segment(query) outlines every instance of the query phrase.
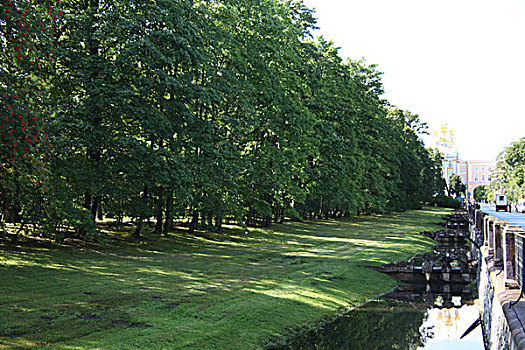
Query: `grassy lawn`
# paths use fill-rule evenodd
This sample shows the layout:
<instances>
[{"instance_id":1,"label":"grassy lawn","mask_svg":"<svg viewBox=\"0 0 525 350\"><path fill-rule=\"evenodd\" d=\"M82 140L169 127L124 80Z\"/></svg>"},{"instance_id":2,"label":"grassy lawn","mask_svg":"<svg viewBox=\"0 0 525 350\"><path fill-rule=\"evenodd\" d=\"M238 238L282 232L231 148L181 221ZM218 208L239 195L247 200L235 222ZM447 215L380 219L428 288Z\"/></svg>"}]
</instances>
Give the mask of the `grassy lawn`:
<instances>
[{"instance_id":1,"label":"grassy lawn","mask_svg":"<svg viewBox=\"0 0 525 350\"><path fill-rule=\"evenodd\" d=\"M275 224L271 229L250 229L249 234L232 227L219 234L201 233L197 236L190 236L183 230L171 233L168 237L147 236L144 241L128 240L128 234L111 233L112 243L88 247L60 247L49 245L0 245L0 348L103 349L259 349L271 337L289 332L297 327L310 326L322 318L359 304L396 286L394 279L362 266L404 260L431 247L432 242L417 232L440 229L436 224L448 210L427 208L419 211L362 217L350 220L327 220L304 223Z\"/></svg>"}]
</instances>

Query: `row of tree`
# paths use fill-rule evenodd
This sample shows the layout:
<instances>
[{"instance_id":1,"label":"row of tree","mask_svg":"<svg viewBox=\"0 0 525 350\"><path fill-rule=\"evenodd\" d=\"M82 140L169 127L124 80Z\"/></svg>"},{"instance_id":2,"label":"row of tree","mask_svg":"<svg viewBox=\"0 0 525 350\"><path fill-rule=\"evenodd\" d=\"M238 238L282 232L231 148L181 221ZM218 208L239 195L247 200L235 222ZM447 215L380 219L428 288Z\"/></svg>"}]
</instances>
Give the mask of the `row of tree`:
<instances>
[{"instance_id":1,"label":"row of tree","mask_svg":"<svg viewBox=\"0 0 525 350\"><path fill-rule=\"evenodd\" d=\"M517 202L517 200L525 197L525 138L524 138L512 143L507 147L498 155L496 167L496 172L491 183L491 187L492 191L488 192L487 196L493 193L499 193L503 192L507 194L510 202ZM493 197L489 197L491 200Z\"/></svg>"},{"instance_id":2,"label":"row of tree","mask_svg":"<svg viewBox=\"0 0 525 350\"><path fill-rule=\"evenodd\" d=\"M134 220L138 236L146 219L156 218L156 232L168 232L175 218L187 218L191 232L200 226L218 231L226 218L248 225L266 225L286 218L333 217L416 208L444 190L439 154L423 147L418 134L425 128L416 115L397 109L381 98L383 89L377 68L362 61L342 60L333 44L321 38L311 38L315 23L312 12L299 1L283 0L61 0L0 0L0 88L2 93L0 139L2 220L38 221L45 230L54 234L73 228L81 236L93 230L96 216Z\"/></svg>"}]
</instances>

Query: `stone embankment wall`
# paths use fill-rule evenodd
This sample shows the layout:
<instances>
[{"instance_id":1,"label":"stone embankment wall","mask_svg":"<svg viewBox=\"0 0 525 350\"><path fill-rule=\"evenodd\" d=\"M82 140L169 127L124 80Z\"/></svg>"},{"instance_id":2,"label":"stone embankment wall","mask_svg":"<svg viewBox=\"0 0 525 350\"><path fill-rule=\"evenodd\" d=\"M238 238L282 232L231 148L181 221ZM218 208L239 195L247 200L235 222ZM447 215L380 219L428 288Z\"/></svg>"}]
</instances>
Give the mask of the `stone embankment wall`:
<instances>
[{"instance_id":1,"label":"stone embankment wall","mask_svg":"<svg viewBox=\"0 0 525 350\"><path fill-rule=\"evenodd\" d=\"M487 349L494 350L525 350L525 296L520 300L523 277L523 251L522 246L525 236L522 226L514 226L474 208L469 208L469 215L471 220L470 237L480 249L476 249L476 253L479 259L479 297L483 321L483 332Z\"/></svg>"},{"instance_id":2,"label":"stone embankment wall","mask_svg":"<svg viewBox=\"0 0 525 350\"><path fill-rule=\"evenodd\" d=\"M482 318L483 320L483 334L486 345L486 349L495 350L515 350L519 349L514 341L509 325L495 287L492 283L493 277L489 268L485 259L482 258L479 277L479 298ZM492 274L497 273L496 271L492 271Z\"/></svg>"}]
</instances>

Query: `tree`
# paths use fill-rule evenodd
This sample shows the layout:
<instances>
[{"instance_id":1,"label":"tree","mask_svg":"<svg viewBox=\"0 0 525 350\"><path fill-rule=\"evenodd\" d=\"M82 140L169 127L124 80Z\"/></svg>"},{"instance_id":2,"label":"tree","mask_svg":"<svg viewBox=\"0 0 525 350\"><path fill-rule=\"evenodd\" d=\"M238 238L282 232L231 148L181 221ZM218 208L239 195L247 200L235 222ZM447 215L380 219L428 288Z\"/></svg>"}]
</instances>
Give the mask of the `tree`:
<instances>
[{"instance_id":1,"label":"tree","mask_svg":"<svg viewBox=\"0 0 525 350\"><path fill-rule=\"evenodd\" d=\"M358 183L361 176L361 167L357 159L359 153L355 129L356 121L355 106L351 103L356 90L351 67L342 61L338 54L338 49L321 37L306 46L308 61L305 71L309 88L304 94L303 98L309 111L315 116L316 121L307 159L308 163L302 185L306 192L305 202L296 204L297 210L305 217L313 216L318 217L338 216L358 213L359 199Z\"/></svg>"},{"instance_id":2,"label":"tree","mask_svg":"<svg viewBox=\"0 0 525 350\"><path fill-rule=\"evenodd\" d=\"M7 221L20 221L23 214L26 218L40 213L44 196L48 189L48 157L50 149L49 138L43 130L43 118L52 111L44 103L49 77L54 73L55 59L55 51L54 38L59 26L60 17L62 13L60 9L60 0L37 1L29 0L14 1L0 0L0 187L0 205Z\"/></svg>"},{"instance_id":3,"label":"tree","mask_svg":"<svg viewBox=\"0 0 525 350\"><path fill-rule=\"evenodd\" d=\"M466 186L462 181L462 177L456 174L454 174L450 176L449 181L448 190L449 194L455 197L462 196L460 195L465 195L466 190Z\"/></svg>"},{"instance_id":4,"label":"tree","mask_svg":"<svg viewBox=\"0 0 525 350\"><path fill-rule=\"evenodd\" d=\"M422 156L423 162L422 168L423 176L423 188L424 198L430 201L434 198L439 197L444 195L447 188L446 182L442 174L442 157L438 149L430 149L428 148L423 150L425 156Z\"/></svg>"},{"instance_id":5,"label":"tree","mask_svg":"<svg viewBox=\"0 0 525 350\"><path fill-rule=\"evenodd\" d=\"M0 147L2 162L2 202L13 206L31 202L19 194L16 201L9 199L10 190L17 194L26 177L46 173L40 165L49 163L49 193L27 190L46 202L45 223L52 233L69 232L85 238L94 231L96 218L131 218L136 224L134 234L139 237L147 219L156 218L155 233L168 233L176 216L188 222L191 234L199 228L218 231L227 218L249 225L265 225L288 218L333 217L416 208L440 191L434 153L425 150L418 136L423 126L417 116L389 105L382 97L381 73L363 61L342 60L335 46L321 37L313 41L310 34L315 24L311 10L298 1L221 0L217 1L147 0L139 2L128 0L64 0L61 4L63 28L57 26L52 6L42 9L34 18L50 25L49 38L42 33L42 52L56 46L54 57L43 55L49 62L34 60L33 51L40 43L32 42L23 55L21 48L25 28L10 22L11 13L2 8L7 36L3 40L1 86L6 95L0 110L5 114L28 93L24 103L40 102L39 115L16 118L17 113L6 115ZM44 138L35 122L45 125L54 143L50 157L33 141ZM15 146L24 145L31 155L21 160ZM38 80L41 91L25 80L29 77ZM20 61L26 71L21 72L11 63ZM29 180L44 189L43 181Z\"/></svg>"},{"instance_id":6,"label":"tree","mask_svg":"<svg viewBox=\"0 0 525 350\"><path fill-rule=\"evenodd\" d=\"M475 188L473 192L474 200L477 202L481 202L486 200L490 200L492 198L491 194L491 190L489 186L482 185Z\"/></svg>"},{"instance_id":7,"label":"tree","mask_svg":"<svg viewBox=\"0 0 525 350\"><path fill-rule=\"evenodd\" d=\"M496 190L505 190L509 197L509 201L516 201L525 195L525 138L523 138L518 141L511 143L499 156L497 162L497 176L492 183L492 187Z\"/></svg>"}]
</instances>

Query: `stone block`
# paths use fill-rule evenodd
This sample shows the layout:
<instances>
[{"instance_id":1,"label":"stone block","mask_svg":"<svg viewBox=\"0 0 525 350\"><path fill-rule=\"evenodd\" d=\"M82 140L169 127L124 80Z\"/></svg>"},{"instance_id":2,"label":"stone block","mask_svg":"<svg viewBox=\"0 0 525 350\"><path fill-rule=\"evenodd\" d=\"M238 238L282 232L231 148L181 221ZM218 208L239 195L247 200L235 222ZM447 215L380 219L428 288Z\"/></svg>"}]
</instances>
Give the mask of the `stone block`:
<instances>
[{"instance_id":1,"label":"stone block","mask_svg":"<svg viewBox=\"0 0 525 350\"><path fill-rule=\"evenodd\" d=\"M523 235L523 230L521 226L513 225L507 225L503 232L503 247L504 272L504 276L507 286L507 281L513 280L515 281L517 280L516 276L515 247L515 233L522 233ZM511 284L509 281L509 285Z\"/></svg>"},{"instance_id":2,"label":"stone block","mask_svg":"<svg viewBox=\"0 0 525 350\"><path fill-rule=\"evenodd\" d=\"M494 255L494 265L499 267L503 267L503 242L502 235L505 225L506 227L508 222L497 219L493 220L493 228L492 235L493 237L492 244Z\"/></svg>"}]
</instances>

